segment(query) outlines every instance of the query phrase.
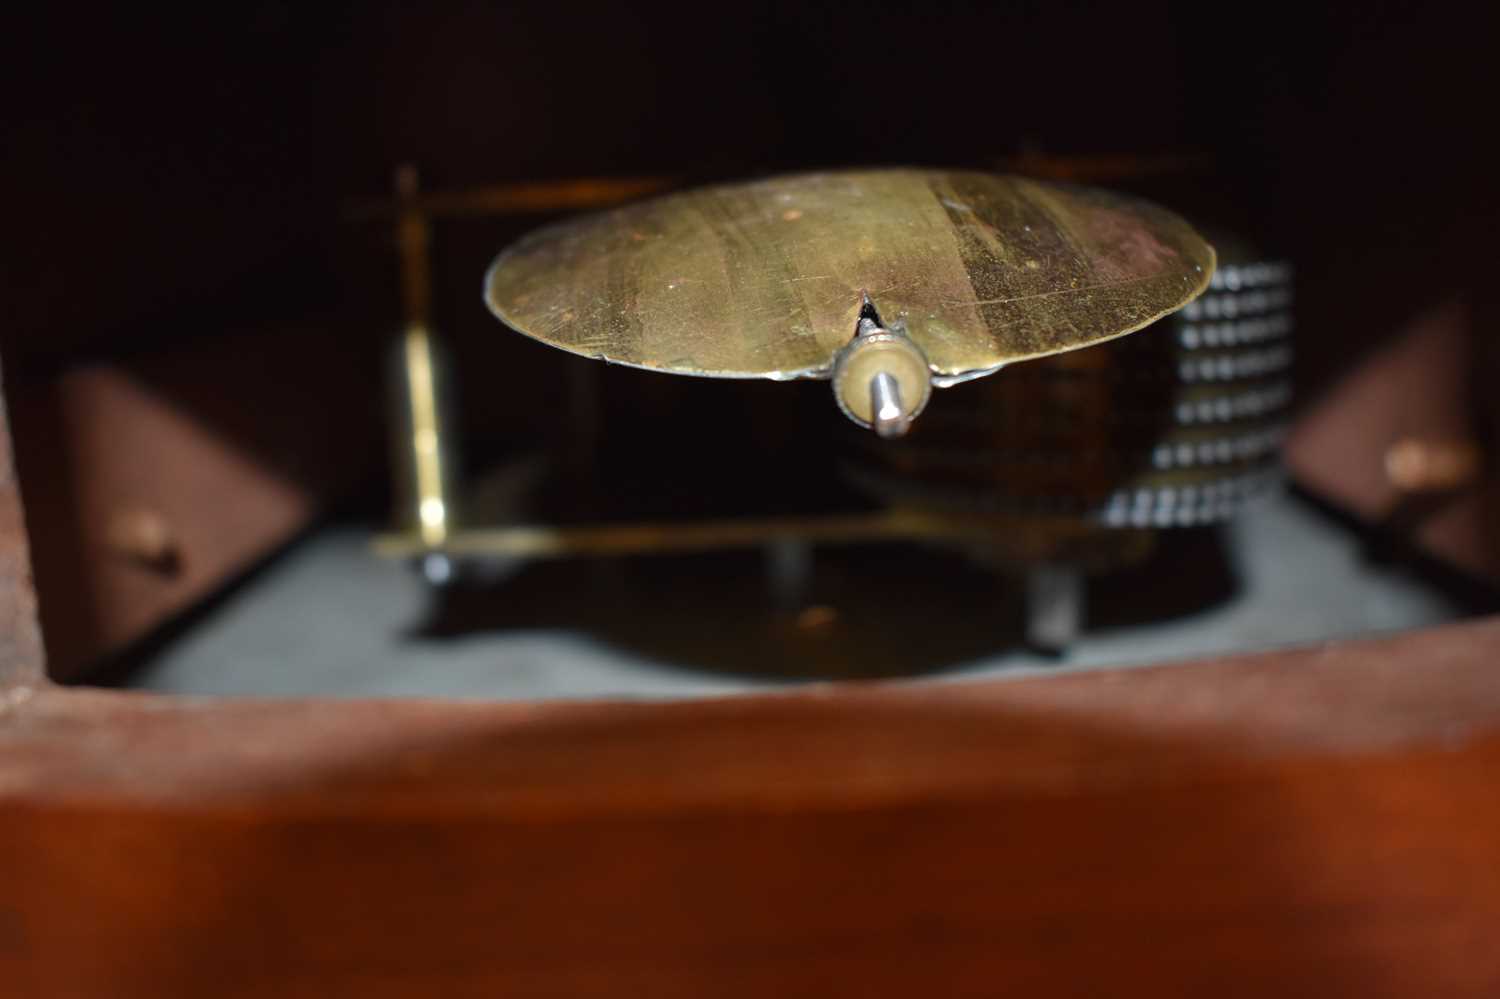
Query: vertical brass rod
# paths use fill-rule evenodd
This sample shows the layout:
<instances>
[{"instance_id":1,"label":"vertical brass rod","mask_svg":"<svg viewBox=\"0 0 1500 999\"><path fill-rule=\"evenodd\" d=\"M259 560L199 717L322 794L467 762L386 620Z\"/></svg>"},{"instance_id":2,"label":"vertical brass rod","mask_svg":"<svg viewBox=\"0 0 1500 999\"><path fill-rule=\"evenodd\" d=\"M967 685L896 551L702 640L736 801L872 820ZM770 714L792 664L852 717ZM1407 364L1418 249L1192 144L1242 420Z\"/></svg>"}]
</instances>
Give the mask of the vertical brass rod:
<instances>
[{"instance_id":1,"label":"vertical brass rod","mask_svg":"<svg viewBox=\"0 0 1500 999\"><path fill-rule=\"evenodd\" d=\"M444 494L443 461L441 451L436 378L431 336L426 327L413 324L405 333L405 366L411 422L411 445L416 483L418 525L423 541L430 546L440 545L447 536L448 502Z\"/></svg>"},{"instance_id":2,"label":"vertical brass rod","mask_svg":"<svg viewBox=\"0 0 1500 999\"><path fill-rule=\"evenodd\" d=\"M409 506L407 516L414 516L417 532L425 545L434 548L442 545L448 536L453 509L448 493L452 470L447 465L444 417L442 351L430 321L430 224L419 200L418 178L416 169L406 164L397 171L396 184L399 208L394 226L400 262L400 286L405 325L397 353L396 421L402 432L398 440L397 494Z\"/></svg>"}]
</instances>

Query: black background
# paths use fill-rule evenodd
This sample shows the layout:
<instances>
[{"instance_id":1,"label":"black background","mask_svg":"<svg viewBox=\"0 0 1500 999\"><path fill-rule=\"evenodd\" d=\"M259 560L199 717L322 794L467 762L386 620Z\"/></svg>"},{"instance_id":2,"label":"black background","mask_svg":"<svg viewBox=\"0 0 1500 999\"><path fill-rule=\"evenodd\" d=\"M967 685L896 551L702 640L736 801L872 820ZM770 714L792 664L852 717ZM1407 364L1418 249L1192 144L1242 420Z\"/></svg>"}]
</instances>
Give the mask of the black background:
<instances>
[{"instance_id":1,"label":"black background","mask_svg":"<svg viewBox=\"0 0 1500 999\"><path fill-rule=\"evenodd\" d=\"M1414 315L1456 296L1471 299L1484 321L1494 243L1496 156L1491 138L1497 84L1494 5L1129 3L632 5L252 2L154 14L141 8L52 4L10 18L4 151L6 321L0 341L10 382L44 376L89 357L167 350L176 343L291 315L336 315L352 361L378 370L379 343L397 320L391 239L378 224L348 222L342 206L388 192L397 163L418 163L428 188L583 175L667 174L690 182L825 165L900 163L992 166L1012 154L1200 154L1208 165L1192 182L1226 220L1299 265L1299 387L1304 398ZM466 391L466 423L481 446L543 431L559 382L510 377L511 372L565 363L528 343L504 339L479 306L478 279L487 258L531 221L453 224L438 231L439 320L478 369L503 371L512 392ZM1188 187L1168 202L1192 215Z\"/></svg>"}]
</instances>

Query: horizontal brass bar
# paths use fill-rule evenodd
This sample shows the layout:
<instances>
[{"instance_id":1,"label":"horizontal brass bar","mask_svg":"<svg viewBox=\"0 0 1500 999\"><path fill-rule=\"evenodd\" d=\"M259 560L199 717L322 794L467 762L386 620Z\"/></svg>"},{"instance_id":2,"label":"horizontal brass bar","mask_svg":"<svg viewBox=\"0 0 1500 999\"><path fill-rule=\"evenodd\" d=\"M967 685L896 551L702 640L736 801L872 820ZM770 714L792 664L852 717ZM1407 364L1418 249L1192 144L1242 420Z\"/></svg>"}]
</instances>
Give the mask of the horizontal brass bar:
<instances>
[{"instance_id":1,"label":"horizontal brass bar","mask_svg":"<svg viewBox=\"0 0 1500 999\"><path fill-rule=\"evenodd\" d=\"M454 530L442 544L429 547L415 531L377 535L372 545L377 554L387 557L407 557L435 551L461 556L500 556L542 558L578 556L682 553L751 547L780 540L799 540L815 544L850 544L886 541L980 538L1002 529L999 522L989 518L938 516L900 509L873 513L799 517L568 526L532 525Z\"/></svg>"},{"instance_id":2,"label":"horizontal brass bar","mask_svg":"<svg viewBox=\"0 0 1500 999\"><path fill-rule=\"evenodd\" d=\"M663 177L623 177L619 178L584 178L556 181L501 184L468 189L415 194L406 198L371 199L348 204L344 213L346 220L355 221L393 217L403 211L438 217L479 217L495 215L539 214L553 212L604 208L643 196L672 189L680 185L680 179Z\"/></svg>"}]
</instances>

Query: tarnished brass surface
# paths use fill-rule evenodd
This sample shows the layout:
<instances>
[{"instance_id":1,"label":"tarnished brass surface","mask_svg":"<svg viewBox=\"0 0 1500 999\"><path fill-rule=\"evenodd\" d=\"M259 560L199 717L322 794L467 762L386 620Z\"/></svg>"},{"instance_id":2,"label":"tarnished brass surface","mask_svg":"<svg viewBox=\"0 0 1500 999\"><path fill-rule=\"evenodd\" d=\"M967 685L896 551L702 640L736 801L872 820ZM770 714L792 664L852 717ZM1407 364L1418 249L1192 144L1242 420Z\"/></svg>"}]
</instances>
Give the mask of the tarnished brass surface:
<instances>
[{"instance_id":1,"label":"tarnished brass surface","mask_svg":"<svg viewBox=\"0 0 1500 999\"><path fill-rule=\"evenodd\" d=\"M784 378L827 377L834 354L852 337L865 290L890 326L902 326L927 356L939 384L981 374L1010 362L1074 349L1136 330L1187 303L1206 287L1214 267L1214 250L1179 217L1150 203L1102 191L981 173L893 169L798 175L674 194L541 229L500 255L486 277L486 301L500 320L543 342L580 355L652 369L703 376Z\"/></svg>"},{"instance_id":2,"label":"tarnished brass surface","mask_svg":"<svg viewBox=\"0 0 1500 999\"><path fill-rule=\"evenodd\" d=\"M873 335L861 335L849 344L836 359L832 375L835 396L847 416L861 426L870 427L875 417L870 387L873 376L883 371L894 379L898 392L897 401L907 423L923 410L931 393L929 365L926 359L912 344L909 338L878 329Z\"/></svg>"}]
</instances>

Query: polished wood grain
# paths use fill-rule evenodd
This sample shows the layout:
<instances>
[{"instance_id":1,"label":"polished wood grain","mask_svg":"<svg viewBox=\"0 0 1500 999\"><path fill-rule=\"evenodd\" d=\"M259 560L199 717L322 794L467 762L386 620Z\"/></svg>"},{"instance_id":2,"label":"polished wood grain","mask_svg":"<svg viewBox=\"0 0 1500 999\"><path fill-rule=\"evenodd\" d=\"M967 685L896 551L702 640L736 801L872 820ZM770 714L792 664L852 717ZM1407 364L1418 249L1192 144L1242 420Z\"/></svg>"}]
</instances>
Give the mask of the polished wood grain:
<instances>
[{"instance_id":1,"label":"polished wood grain","mask_svg":"<svg viewBox=\"0 0 1500 999\"><path fill-rule=\"evenodd\" d=\"M873 684L687 703L518 705L409 701L224 701L43 689L15 701L0 725L0 973L29 995L782 995L1493 995L1500 986L1500 954L1485 943L1500 932L1500 669L1500 620L1380 640L1209 662L1006 682Z\"/></svg>"}]
</instances>

